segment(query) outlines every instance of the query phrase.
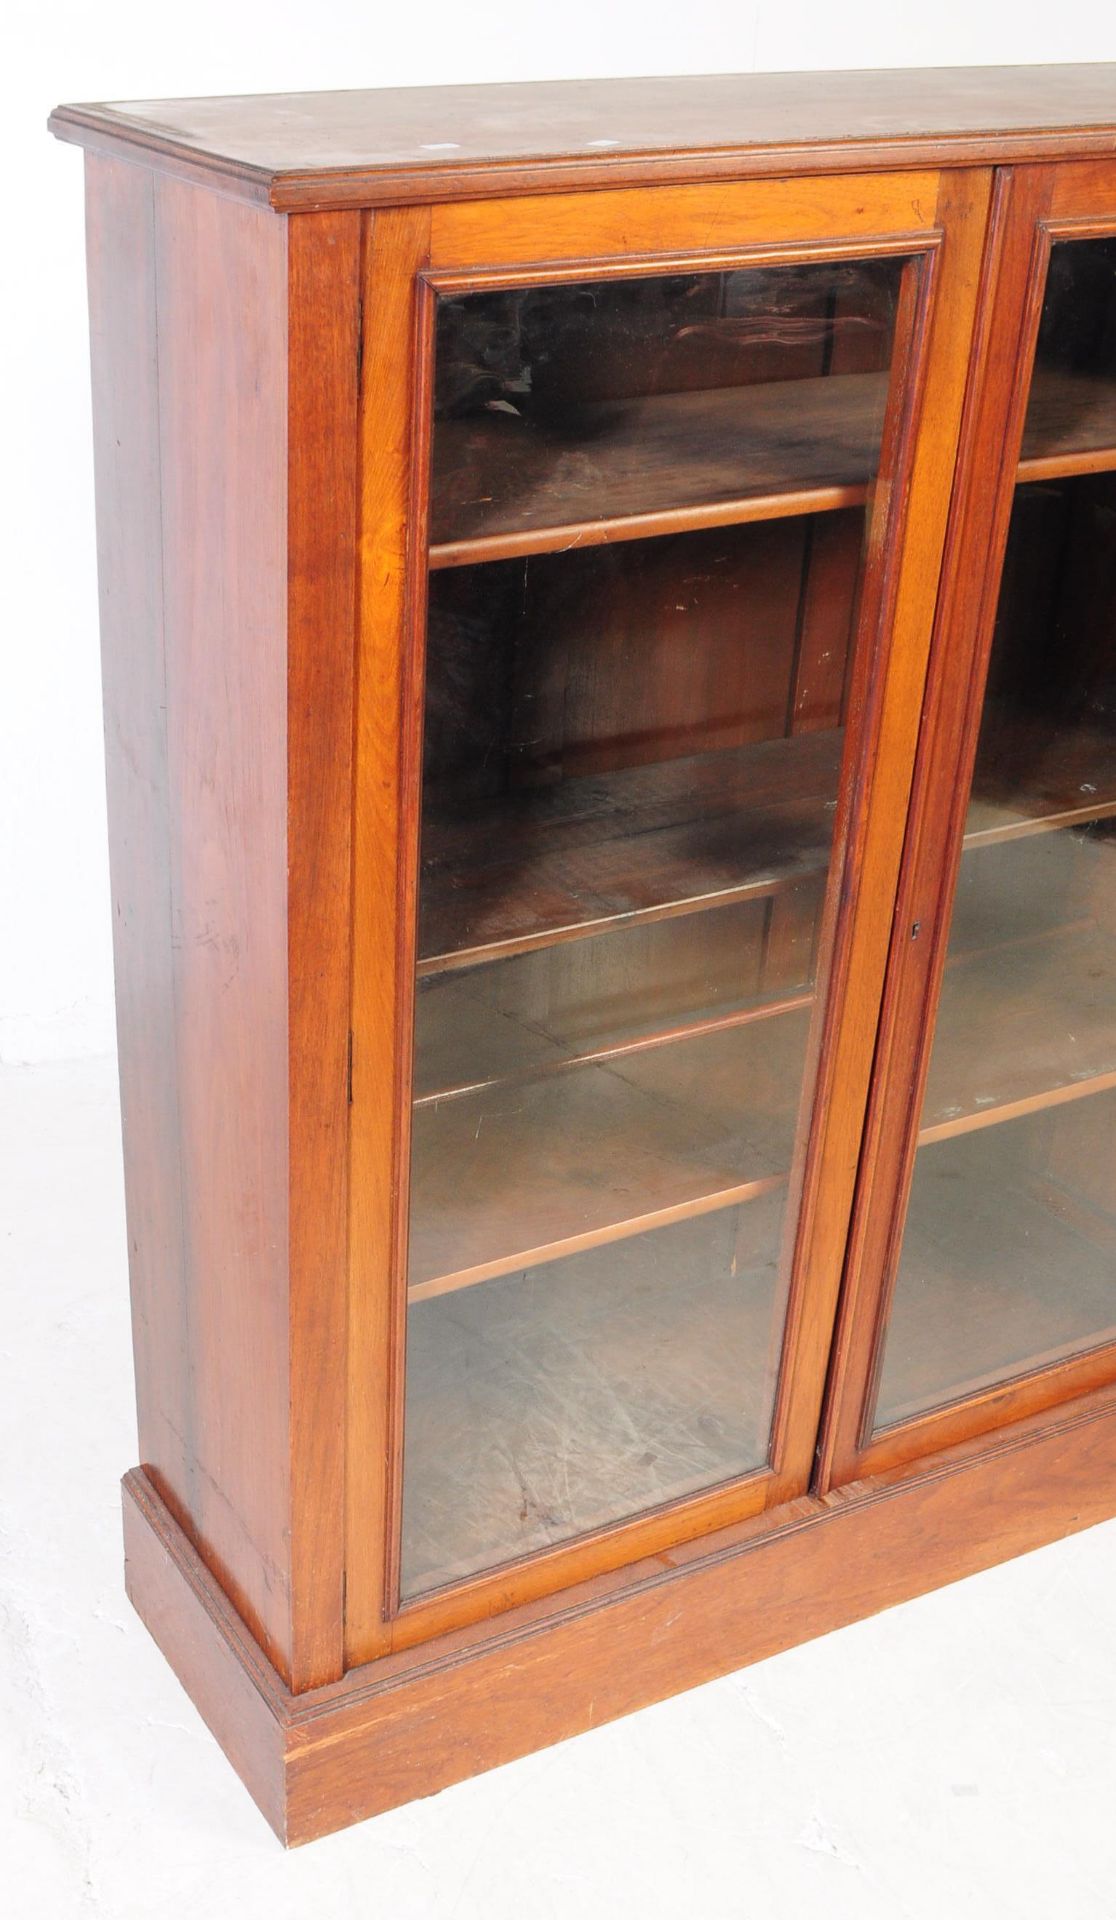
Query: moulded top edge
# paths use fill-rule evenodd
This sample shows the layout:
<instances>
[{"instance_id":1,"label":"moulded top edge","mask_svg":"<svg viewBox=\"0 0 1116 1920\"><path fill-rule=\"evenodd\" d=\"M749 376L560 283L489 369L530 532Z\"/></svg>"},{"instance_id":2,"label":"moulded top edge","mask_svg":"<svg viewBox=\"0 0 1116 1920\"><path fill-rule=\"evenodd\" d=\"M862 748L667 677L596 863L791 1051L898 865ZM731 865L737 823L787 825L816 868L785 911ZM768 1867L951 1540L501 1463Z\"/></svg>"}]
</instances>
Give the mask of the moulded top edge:
<instances>
[{"instance_id":1,"label":"moulded top edge","mask_svg":"<svg viewBox=\"0 0 1116 1920\"><path fill-rule=\"evenodd\" d=\"M1116 68L1115 64L695 76L279 94L62 106L51 116L50 129L65 141L119 152L288 211L702 177L751 172L970 163L1116 152Z\"/></svg>"}]
</instances>

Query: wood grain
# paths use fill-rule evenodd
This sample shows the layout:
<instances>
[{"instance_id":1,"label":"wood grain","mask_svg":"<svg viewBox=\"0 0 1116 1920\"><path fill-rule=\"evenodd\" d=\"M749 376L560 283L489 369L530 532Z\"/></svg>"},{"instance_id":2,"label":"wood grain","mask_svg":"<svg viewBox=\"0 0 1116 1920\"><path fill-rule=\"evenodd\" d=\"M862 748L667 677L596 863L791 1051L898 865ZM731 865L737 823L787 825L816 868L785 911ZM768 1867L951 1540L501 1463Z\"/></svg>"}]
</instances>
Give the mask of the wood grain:
<instances>
[{"instance_id":1,"label":"wood grain","mask_svg":"<svg viewBox=\"0 0 1116 1920\"><path fill-rule=\"evenodd\" d=\"M286 369L287 232L282 220L167 179L157 184L159 427L163 474L163 566L169 760L174 801L170 855L179 1083L179 1136L188 1254L189 1367L195 1401L196 1482L191 1517L201 1549L283 1668L289 1662L288 1243L288 1043L286 925Z\"/></svg>"},{"instance_id":2,"label":"wood grain","mask_svg":"<svg viewBox=\"0 0 1116 1920\"><path fill-rule=\"evenodd\" d=\"M1056 227L1061 238L1075 233L1110 234L1116 230L1111 197L1112 175L1112 150L1093 159L1066 160L1051 176L1051 191L1047 219L1052 228Z\"/></svg>"},{"instance_id":3,"label":"wood grain","mask_svg":"<svg viewBox=\"0 0 1116 1920\"><path fill-rule=\"evenodd\" d=\"M290 1216L291 1686L295 1690L322 1683L343 1671L344 1511L343 1504L347 1315L352 765L356 566L357 422L361 221L354 213L288 223L288 587L287 774Z\"/></svg>"},{"instance_id":4,"label":"wood grain","mask_svg":"<svg viewBox=\"0 0 1116 1920\"><path fill-rule=\"evenodd\" d=\"M349 1308L346 1458L346 1661L371 1658L387 1644L386 1615L391 1559L397 1526L404 1321L401 1237L408 1162L407 1117L414 954L413 901L415 885L418 752L420 747L421 605L415 604L414 554L425 546L421 497L413 482L419 456L414 421L424 419L426 392L411 381L421 343L416 336L415 280L429 253L429 213L398 211L368 218L362 254L363 341L359 439L361 452L355 761Z\"/></svg>"},{"instance_id":5,"label":"wood grain","mask_svg":"<svg viewBox=\"0 0 1116 1920\"><path fill-rule=\"evenodd\" d=\"M397 1690L373 1675L368 1696L342 1686L329 1713L291 1727L287 1764L289 1841L311 1838L333 1821L346 1822L504 1761L786 1648L1111 1516L1116 1508L1116 1460L1111 1421L1100 1404L1076 1417L1072 1409L1048 1428L1004 1437L1000 1447L929 1463L924 1473L879 1487L867 1482L818 1502L806 1500L741 1528L738 1547L714 1537L654 1563L630 1595L618 1580L598 1606L578 1606L580 1593L571 1594L568 1618L521 1638L510 1620L507 1639L447 1670L434 1669Z\"/></svg>"},{"instance_id":6,"label":"wood grain","mask_svg":"<svg viewBox=\"0 0 1116 1920\"><path fill-rule=\"evenodd\" d=\"M845 868L829 986L833 1009L818 1072L814 1128L805 1175L776 1444L807 1478L812 1474L876 1040L879 1007L902 851L905 818L946 532L949 491L960 430L992 179L985 171L943 178L934 209L946 232L929 313L907 280L907 309L898 377L905 380L904 413L895 417L884 455L875 513L883 516L890 501L902 502L902 537L887 518L873 519L873 538L891 545L872 557L861 617L863 635L847 694L849 737L863 743L847 805Z\"/></svg>"},{"instance_id":7,"label":"wood grain","mask_svg":"<svg viewBox=\"0 0 1116 1920\"><path fill-rule=\"evenodd\" d=\"M916 774L911 849L898 911L896 949L882 1026L878 1091L865 1143L864 1178L852 1235L848 1291L837 1340L832 1403L823 1446L822 1480L901 1464L929 1448L968 1438L1114 1378L1114 1351L1059 1358L1024 1379L979 1386L966 1401L919 1415L870 1440L867 1432L889 1301L897 1265L939 993L948 996L947 941L961 850L965 794L975 764L977 827L1013 827L1013 772L1033 758L1028 783L1042 793L1050 824L1096 802L1099 818L1110 812L1111 751L1086 725L1078 738L1036 744L1043 716L1013 742L991 709L987 758L976 759L1009 520L1020 470L1018 460L1051 238L1066 229L1051 222L1074 216L1073 232L1112 232L1116 169L1110 165L1061 172L1022 172L1001 184L972 398L951 535L953 552L932 663L926 729ZM1093 1091L1107 1086L1102 961L1100 1006L1090 1001L1091 980L1077 975L1072 958L1080 943L1071 928L1067 935L1067 973L1058 979L1053 952L1044 990L1030 1001L1012 994L1022 956L1009 958L1002 1023L984 1031L1021 1050L1009 1074L1022 1113L1050 1104L1072 1110L1073 1084L1066 1071L1078 1044L1058 1018L1060 992L1087 1018L1086 1048L1099 1048ZM987 802L998 766L1005 811ZM1024 621L1035 586L1028 574L1021 589ZM1042 383L1036 374L1033 407L1042 417ZM1071 791L1077 774L1097 793ZM917 922L920 940L904 937Z\"/></svg>"},{"instance_id":8,"label":"wood grain","mask_svg":"<svg viewBox=\"0 0 1116 1920\"><path fill-rule=\"evenodd\" d=\"M819 1485L824 1488L863 1471L865 1431L912 1170L938 988L944 967L948 907L961 849L1001 567L1023 431L1028 381L1019 376L1032 360L1045 267L1037 229L1049 205L1052 177L1038 169L999 178L975 344L975 373L965 416L941 605L937 614L927 704L911 799L912 824L896 908L894 941L883 1004L875 1084L864 1143L863 1174L856 1200L819 1461Z\"/></svg>"},{"instance_id":9,"label":"wood grain","mask_svg":"<svg viewBox=\"0 0 1116 1920\"><path fill-rule=\"evenodd\" d=\"M116 1003L133 1338L140 1456L169 1507L185 1525L194 1509L196 1479L193 1394L188 1365L190 1322L182 1176L178 1153L179 1097L170 853L173 805L167 734L167 678L163 624L161 469L159 443L154 179L139 169L91 155L86 159L86 207L102 665Z\"/></svg>"},{"instance_id":10,"label":"wood grain","mask_svg":"<svg viewBox=\"0 0 1116 1920\"><path fill-rule=\"evenodd\" d=\"M216 1581L188 1535L175 1523L145 1471L136 1469L123 1482L123 1517L126 1593L266 1819L280 1838L285 1834L284 1717L293 1698L242 1623L223 1586Z\"/></svg>"},{"instance_id":11,"label":"wood grain","mask_svg":"<svg viewBox=\"0 0 1116 1920\"><path fill-rule=\"evenodd\" d=\"M141 1444L145 1465L275 1662L297 1689L341 1672L342 1535L336 1502L320 1499L322 1474L340 1476L338 1338L344 1327L346 1069L347 1065L356 256L352 216L289 233L284 221L171 180L91 159L89 217L105 690L120 1036Z\"/></svg>"},{"instance_id":12,"label":"wood grain","mask_svg":"<svg viewBox=\"0 0 1116 1920\"><path fill-rule=\"evenodd\" d=\"M604 269L610 262L623 271L721 267L769 258L785 260L800 249L805 257L828 259L908 251L933 231L937 173L911 170L892 176L845 175L823 180L788 179L623 189L438 205L432 214L431 253L434 286L478 284L480 268L492 268L524 284L523 268L539 268L547 279L555 267Z\"/></svg>"},{"instance_id":13,"label":"wood grain","mask_svg":"<svg viewBox=\"0 0 1116 1920\"><path fill-rule=\"evenodd\" d=\"M111 832L114 845L132 1237L143 1456L202 1552L275 1662L289 1666L289 1462L287 1448L287 1176L285 518L286 229L282 220L175 183L90 163L90 280L93 305L95 418L104 501L101 520Z\"/></svg>"}]
</instances>

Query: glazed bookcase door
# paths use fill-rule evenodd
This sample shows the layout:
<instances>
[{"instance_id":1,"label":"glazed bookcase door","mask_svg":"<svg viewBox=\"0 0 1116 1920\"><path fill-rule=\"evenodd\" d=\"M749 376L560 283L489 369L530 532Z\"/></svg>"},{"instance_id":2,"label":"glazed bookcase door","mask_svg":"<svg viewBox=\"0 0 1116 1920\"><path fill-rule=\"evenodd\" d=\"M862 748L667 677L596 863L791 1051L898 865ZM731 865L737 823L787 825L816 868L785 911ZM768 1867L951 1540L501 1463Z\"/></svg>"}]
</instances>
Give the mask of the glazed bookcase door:
<instances>
[{"instance_id":1,"label":"glazed bookcase door","mask_svg":"<svg viewBox=\"0 0 1116 1920\"><path fill-rule=\"evenodd\" d=\"M467 1620L757 1512L808 1486L906 804L903 758L913 743L944 521L941 476L952 465L989 182L977 173L941 194L935 176L724 190L684 189L375 217L368 296L381 339L410 342L415 370L393 483L366 494L366 553L393 508L410 533L394 573L397 627L371 602L364 645L400 648L403 725L395 899L401 906L391 966L358 925L354 1046L355 1222L350 1454L350 1644L356 1654ZM391 1224L373 1218L359 1156L383 1122L377 1092L394 1102ZM361 1026L361 987L379 969L396 1014L391 1034ZM377 1324L393 1356L383 1407L369 1390ZM360 1262L377 1246L388 1254L389 1277ZM391 1471L374 1487L377 1439ZM363 842L358 769L357 893Z\"/></svg>"},{"instance_id":2,"label":"glazed bookcase door","mask_svg":"<svg viewBox=\"0 0 1116 1920\"><path fill-rule=\"evenodd\" d=\"M1116 1380L1116 169L1085 166L1004 176L998 187L991 315L1002 350L984 361L965 458L956 544L933 656L928 710L865 1165L870 1169L858 1208L827 1448L829 1470L836 1478L897 1463Z\"/></svg>"}]
</instances>

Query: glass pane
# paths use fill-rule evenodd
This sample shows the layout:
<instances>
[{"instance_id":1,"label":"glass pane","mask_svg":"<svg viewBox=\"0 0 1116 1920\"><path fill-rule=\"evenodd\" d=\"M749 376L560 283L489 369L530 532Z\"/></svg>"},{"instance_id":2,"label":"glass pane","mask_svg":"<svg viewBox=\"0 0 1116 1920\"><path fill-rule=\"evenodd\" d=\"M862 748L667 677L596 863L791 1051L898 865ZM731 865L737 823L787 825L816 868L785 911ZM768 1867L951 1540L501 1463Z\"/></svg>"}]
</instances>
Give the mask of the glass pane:
<instances>
[{"instance_id":1,"label":"glass pane","mask_svg":"<svg viewBox=\"0 0 1116 1920\"><path fill-rule=\"evenodd\" d=\"M876 1412L878 1428L1116 1338L1116 835L1116 409L1116 241L1062 243L1054 248L992 652L970 808L895 1299L884 1349Z\"/></svg>"},{"instance_id":2,"label":"glass pane","mask_svg":"<svg viewBox=\"0 0 1116 1920\"><path fill-rule=\"evenodd\" d=\"M808 1063L852 644L903 262L667 276L444 298L438 310L411 1163L402 1592L410 1597L760 1469L767 1455L795 1221L791 1198L811 1089Z\"/></svg>"},{"instance_id":3,"label":"glass pane","mask_svg":"<svg viewBox=\"0 0 1116 1920\"><path fill-rule=\"evenodd\" d=\"M491 540L501 551L532 549L548 529L708 509L746 497L824 490L862 501L879 445L899 271L894 261L645 278L443 298L438 310L432 524L433 564L445 564L463 541Z\"/></svg>"},{"instance_id":4,"label":"glass pane","mask_svg":"<svg viewBox=\"0 0 1116 1920\"><path fill-rule=\"evenodd\" d=\"M1108 468L1116 441L1116 237L1099 240L1056 244L1052 251L1023 445L1023 474L1033 467L1057 469L1069 455L1099 454L1098 467Z\"/></svg>"},{"instance_id":5,"label":"glass pane","mask_svg":"<svg viewBox=\"0 0 1116 1920\"><path fill-rule=\"evenodd\" d=\"M521 1554L722 1480L764 1459L767 1439L767 1381L783 1207L781 1192L773 1192L746 1208L726 1208L411 1307L409 1330L409 1405L422 1410L409 1424L405 1457L408 1495L403 1574L404 1590L419 1591L508 1558L510 1541Z\"/></svg>"}]
</instances>

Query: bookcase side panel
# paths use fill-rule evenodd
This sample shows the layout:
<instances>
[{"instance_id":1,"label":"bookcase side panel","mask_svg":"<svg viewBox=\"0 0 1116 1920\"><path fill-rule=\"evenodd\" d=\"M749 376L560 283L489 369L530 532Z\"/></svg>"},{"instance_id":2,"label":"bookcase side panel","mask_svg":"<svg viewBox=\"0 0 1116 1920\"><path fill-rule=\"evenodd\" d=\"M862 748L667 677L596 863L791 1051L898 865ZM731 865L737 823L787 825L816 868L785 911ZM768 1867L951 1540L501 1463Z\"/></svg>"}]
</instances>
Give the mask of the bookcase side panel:
<instances>
[{"instance_id":1,"label":"bookcase side panel","mask_svg":"<svg viewBox=\"0 0 1116 1920\"><path fill-rule=\"evenodd\" d=\"M109 808L126 1176L141 1462L273 1662L284 1671L289 1649L287 896L286 891L286 228L283 219L134 167L89 156L89 263Z\"/></svg>"},{"instance_id":2,"label":"bookcase side panel","mask_svg":"<svg viewBox=\"0 0 1116 1920\"><path fill-rule=\"evenodd\" d=\"M186 1525L195 1506L189 1391L182 1184L178 1152L178 1086L169 858L170 816L162 598L162 546L155 304L154 178L143 169L90 154L86 159L86 206L101 643L117 1023L138 1425L142 1458L176 1516Z\"/></svg>"}]
</instances>

